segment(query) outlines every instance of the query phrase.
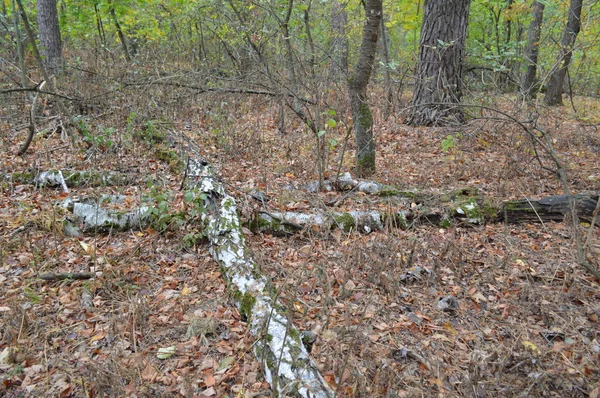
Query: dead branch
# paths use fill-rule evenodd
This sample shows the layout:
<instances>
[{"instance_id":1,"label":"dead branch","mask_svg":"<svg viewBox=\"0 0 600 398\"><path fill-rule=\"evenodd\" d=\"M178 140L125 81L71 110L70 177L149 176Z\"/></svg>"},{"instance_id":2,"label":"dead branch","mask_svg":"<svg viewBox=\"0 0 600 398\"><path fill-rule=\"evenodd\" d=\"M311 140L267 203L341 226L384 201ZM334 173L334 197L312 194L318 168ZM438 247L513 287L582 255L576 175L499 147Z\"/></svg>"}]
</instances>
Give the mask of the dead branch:
<instances>
[{"instance_id":1,"label":"dead branch","mask_svg":"<svg viewBox=\"0 0 600 398\"><path fill-rule=\"evenodd\" d=\"M52 281L75 280L85 280L93 278L97 275L93 272L86 272L82 273L68 273L48 274L40 275L40 279L47 281Z\"/></svg>"}]
</instances>

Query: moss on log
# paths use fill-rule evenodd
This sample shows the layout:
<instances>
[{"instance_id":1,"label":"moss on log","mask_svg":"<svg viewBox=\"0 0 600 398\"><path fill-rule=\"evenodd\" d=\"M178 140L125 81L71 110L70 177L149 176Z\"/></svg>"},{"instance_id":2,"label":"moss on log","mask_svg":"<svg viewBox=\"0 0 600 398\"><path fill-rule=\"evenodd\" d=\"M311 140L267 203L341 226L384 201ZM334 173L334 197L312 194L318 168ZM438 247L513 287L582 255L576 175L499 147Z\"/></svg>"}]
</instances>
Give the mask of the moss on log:
<instances>
[{"instance_id":1,"label":"moss on log","mask_svg":"<svg viewBox=\"0 0 600 398\"><path fill-rule=\"evenodd\" d=\"M85 187L108 186L119 186L136 184L140 182L140 176L135 174L112 172L103 172L91 170L51 170L40 173L24 172L11 174L10 177L14 182L24 184L35 184L41 187L46 187L53 188L62 186L61 179L65 182L68 187Z\"/></svg>"},{"instance_id":2,"label":"moss on log","mask_svg":"<svg viewBox=\"0 0 600 398\"><path fill-rule=\"evenodd\" d=\"M320 374L317 366L311 359L301 340L299 332L288 319L283 308L276 303L274 295L265 277L260 274L258 267L249 255L245 245L245 240L237 212L235 200L225 192L224 186L216 177L211 167L200 158L190 158L188 165L188 188L194 195L194 201L204 209L202 216L203 232L211 244L211 253L220 266L241 314L248 320L250 333L258 340L253 346L255 354L264 367L265 378L271 385L275 396L323 397L327 398L335 395Z\"/></svg>"},{"instance_id":3,"label":"moss on log","mask_svg":"<svg viewBox=\"0 0 600 398\"><path fill-rule=\"evenodd\" d=\"M91 200L80 202L68 199L63 202L62 206L73 213L73 223L67 222L65 229L70 231L69 234L74 234L74 230L77 232L88 232L92 231L101 232L108 232L112 230L116 230L123 231L131 229L142 229L148 226L151 221L152 208L146 206L142 206L136 209L127 211L109 210L102 207L102 202L117 202L123 199L119 196L105 195L98 201Z\"/></svg>"},{"instance_id":4,"label":"moss on log","mask_svg":"<svg viewBox=\"0 0 600 398\"><path fill-rule=\"evenodd\" d=\"M598 195L588 194L578 194L570 196L564 195L550 196L537 200L531 200L527 199L523 200L504 202L500 214L500 219L508 223L538 222L557 221L562 222L570 212L570 197L574 201L576 211L579 218L588 222L592 221L593 215L598 199ZM598 219L596 222L598 226Z\"/></svg>"}]
</instances>

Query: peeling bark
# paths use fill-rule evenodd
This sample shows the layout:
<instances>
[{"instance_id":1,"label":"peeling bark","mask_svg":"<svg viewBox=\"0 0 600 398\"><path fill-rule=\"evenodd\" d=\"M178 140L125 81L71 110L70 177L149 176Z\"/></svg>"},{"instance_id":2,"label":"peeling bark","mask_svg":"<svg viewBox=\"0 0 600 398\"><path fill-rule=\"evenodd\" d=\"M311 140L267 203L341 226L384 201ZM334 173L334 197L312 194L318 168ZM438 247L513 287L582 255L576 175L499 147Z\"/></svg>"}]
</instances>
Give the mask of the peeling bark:
<instances>
[{"instance_id":1,"label":"peeling bark","mask_svg":"<svg viewBox=\"0 0 600 398\"><path fill-rule=\"evenodd\" d=\"M197 194L195 199L205 209L202 217L203 231L211 244L211 253L220 266L236 301L241 314L248 319L250 332L257 340L253 350L264 368L266 380L271 384L276 396L325 397L333 397L334 394L322 377L303 344L299 332L287 318L282 308L274 301L265 277L260 274L258 267L246 250L244 238L234 199L226 193L223 185L216 177L211 167L203 160L191 157L188 168L188 188Z\"/></svg>"},{"instance_id":2,"label":"peeling bark","mask_svg":"<svg viewBox=\"0 0 600 398\"><path fill-rule=\"evenodd\" d=\"M114 196L105 196L98 202L78 202L68 199L63 202L63 207L69 210L73 213L74 221L75 225L69 225L69 234L77 234L78 231L85 232L95 231L102 232L107 232L111 230L118 230L123 231L131 229L141 229L145 228L150 224L151 218L151 208L147 206L142 206L137 209L130 211L123 211L109 210L102 208L102 202L109 201L114 203L122 200L122 197Z\"/></svg>"}]
</instances>

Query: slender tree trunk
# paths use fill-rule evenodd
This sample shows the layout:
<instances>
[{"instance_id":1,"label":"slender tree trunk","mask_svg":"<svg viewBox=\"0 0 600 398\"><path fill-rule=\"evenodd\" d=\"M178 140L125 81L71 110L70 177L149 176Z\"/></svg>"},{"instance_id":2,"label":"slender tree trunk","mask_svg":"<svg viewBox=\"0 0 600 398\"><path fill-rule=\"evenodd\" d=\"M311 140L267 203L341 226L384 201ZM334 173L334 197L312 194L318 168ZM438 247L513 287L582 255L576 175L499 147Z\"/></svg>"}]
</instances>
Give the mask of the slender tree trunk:
<instances>
[{"instance_id":1,"label":"slender tree trunk","mask_svg":"<svg viewBox=\"0 0 600 398\"><path fill-rule=\"evenodd\" d=\"M264 66L265 70L267 76L271 76L268 63L260 48L254 42L246 29L242 29L245 40L247 44L247 48L242 48L238 53L240 54L238 63L241 76L246 79L253 68L254 64L251 53L253 52L256 56L260 64ZM236 16L241 26L246 26L249 18L243 7L239 9L236 7L233 0L228 0L228 4ZM229 50L227 42L219 37L220 40L231 59L236 59L231 50ZM212 34L216 34L213 30Z\"/></svg>"},{"instance_id":2,"label":"slender tree trunk","mask_svg":"<svg viewBox=\"0 0 600 398\"><path fill-rule=\"evenodd\" d=\"M40 70L40 72L43 78L48 84L51 91L54 91L52 81L50 80L45 66L41 55L39 51L35 40L35 36L24 8L23 4L21 0L16 0L20 13L22 19L25 27L25 30L32 45L33 53Z\"/></svg>"},{"instance_id":3,"label":"slender tree trunk","mask_svg":"<svg viewBox=\"0 0 600 398\"><path fill-rule=\"evenodd\" d=\"M575 42L578 34L581 28L581 22L582 0L571 0L569 10L568 21L563 36L558 60L553 69L551 75L544 100L547 105L562 105L562 98L564 82L568 67L570 63Z\"/></svg>"},{"instance_id":4,"label":"slender tree trunk","mask_svg":"<svg viewBox=\"0 0 600 398\"><path fill-rule=\"evenodd\" d=\"M20 21L19 14L15 0L12 1L14 22L14 26L17 44L17 48L19 65L21 77L21 86L26 88L27 82L27 71L26 73L24 58L25 60L23 41L21 33L20 25Z\"/></svg>"},{"instance_id":5,"label":"slender tree trunk","mask_svg":"<svg viewBox=\"0 0 600 398\"><path fill-rule=\"evenodd\" d=\"M294 62L294 56L289 28L289 24L293 7L293 0L288 0L288 4L285 19L281 22L281 27L283 31L283 38L286 50L286 58L291 90L294 97L293 102L293 108L295 112L299 112L300 108L300 104L297 98L299 94L298 89L298 84Z\"/></svg>"},{"instance_id":6,"label":"slender tree trunk","mask_svg":"<svg viewBox=\"0 0 600 398\"><path fill-rule=\"evenodd\" d=\"M44 60L44 64L49 74L60 74L62 71L62 45L60 33L57 9L57 0L37 0L37 17L41 50Z\"/></svg>"},{"instance_id":7,"label":"slender tree trunk","mask_svg":"<svg viewBox=\"0 0 600 398\"><path fill-rule=\"evenodd\" d=\"M528 34L524 57L525 68L521 76L520 93L524 99L530 99L536 94L536 73L538 60L539 44L541 33L541 28L543 20L544 4L535 0L534 0L532 6L531 15L532 13L532 19L529 25Z\"/></svg>"},{"instance_id":8,"label":"slender tree trunk","mask_svg":"<svg viewBox=\"0 0 600 398\"><path fill-rule=\"evenodd\" d=\"M382 0L367 0L365 6L366 20L364 25L359 58L349 82L349 90L356 144L356 174L361 177L372 175L375 171L375 145L373 137L373 117L367 101L367 88L373 68L382 15Z\"/></svg>"},{"instance_id":9,"label":"slender tree trunk","mask_svg":"<svg viewBox=\"0 0 600 398\"><path fill-rule=\"evenodd\" d=\"M94 9L96 18L96 22L98 33L102 47L106 45L105 33L102 19L98 9L97 1L94 4Z\"/></svg>"},{"instance_id":10,"label":"slender tree trunk","mask_svg":"<svg viewBox=\"0 0 600 398\"><path fill-rule=\"evenodd\" d=\"M505 48L509 48L508 47L512 38L512 22L510 18L506 18L505 21ZM506 2L507 4L506 9L509 13L511 8L514 1L515 0L507 0Z\"/></svg>"},{"instance_id":11,"label":"slender tree trunk","mask_svg":"<svg viewBox=\"0 0 600 398\"><path fill-rule=\"evenodd\" d=\"M389 45L387 37L387 29L385 25L385 18L382 16L380 24L381 28L382 56L384 64L384 82L386 93L386 100L385 105L384 114L386 118L389 116L393 109L393 89L390 68Z\"/></svg>"},{"instance_id":12,"label":"slender tree trunk","mask_svg":"<svg viewBox=\"0 0 600 398\"><path fill-rule=\"evenodd\" d=\"M349 43L346 34L346 26L348 23L348 17L345 9L338 0L333 1L332 20L333 37L332 44L333 61L331 70L334 77L340 74L345 77L348 76L349 59Z\"/></svg>"},{"instance_id":13,"label":"slender tree trunk","mask_svg":"<svg viewBox=\"0 0 600 398\"><path fill-rule=\"evenodd\" d=\"M308 0L308 4L307 7L304 11L304 19L305 29L309 46L309 56L310 70L311 76L314 80L316 76L315 67L316 63L315 56L316 52L311 30L310 23L309 15L312 3L312 1Z\"/></svg>"},{"instance_id":14,"label":"slender tree trunk","mask_svg":"<svg viewBox=\"0 0 600 398\"><path fill-rule=\"evenodd\" d=\"M462 109L453 105L460 102L462 94L462 74L463 58L468 22L470 0L426 0L424 6L424 13L421 34L416 87L414 93L412 113L408 124L417 125L438 125L462 123L466 120Z\"/></svg>"},{"instance_id":15,"label":"slender tree trunk","mask_svg":"<svg viewBox=\"0 0 600 398\"><path fill-rule=\"evenodd\" d=\"M129 62L131 61L131 57L128 46L126 37L121 27L119 22L112 2L110 2L110 14L112 18L120 40L126 61Z\"/></svg>"}]
</instances>

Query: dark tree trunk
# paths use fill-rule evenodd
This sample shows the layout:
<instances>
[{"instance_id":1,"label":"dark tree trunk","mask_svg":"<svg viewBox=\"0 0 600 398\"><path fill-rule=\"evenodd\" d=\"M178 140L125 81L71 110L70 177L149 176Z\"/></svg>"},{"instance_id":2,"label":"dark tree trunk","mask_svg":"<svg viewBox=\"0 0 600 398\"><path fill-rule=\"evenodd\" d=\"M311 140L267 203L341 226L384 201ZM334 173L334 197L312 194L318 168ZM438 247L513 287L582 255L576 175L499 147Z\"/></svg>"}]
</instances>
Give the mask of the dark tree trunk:
<instances>
[{"instance_id":1,"label":"dark tree trunk","mask_svg":"<svg viewBox=\"0 0 600 398\"><path fill-rule=\"evenodd\" d=\"M307 7L304 11L304 19L305 31L307 36L307 40L309 45L309 58L311 78L314 80L316 76L315 65L316 67L316 60L315 56L316 52L314 41L312 36L312 32L310 24L310 17L309 17L311 9L311 1L309 0L307 6Z\"/></svg>"},{"instance_id":2,"label":"dark tree trunk","mask_svg":"<svg viewBox=\"0 0 600 398\"><path fill-rule=\"evenodd\" d=\"M131 57L130 52L128 46L127 39L122 29L118 20L114 6L111 0L110 5L110 9L109 11L115 25L117 32L124 54L126 61L129 62L131 61Z\"/></svg>"},{"instance_id":3,"label":"dark tree trunk","mask_svg":"<svg viewBox=\"0 0 600 398\"><path fill-rule=\"evenodd\" d=\"M465 119L463 110L453 105L460 102L462 94L462 67L469 12L470 0L426 0L424 6L424 13L421 34L417 78L413 101L413 110L408 124L417 125L440 125L457 123L463 123Z\"/></svg>"},{"instance_id":4,"label":"dark tree trunk","mask_svg":"<svg viewBox=\"0 0 600 398\"><path fill-rule=\"evenodd\" d=\"M57 9L57 0L37 0L37 17L39 33L39 37L42 56L44 57L44 64L49 74L54 74L62 72L62 45L60 33Z\"/></svg>"},{"instance_id":5,"label":"dark tree trunk","mask_svg":"<svg viewBox=\"0 0 600 398\"><path fill-rule=\"evenodd\" d=\"M102 19L98 9L98 5L96 1L94 4L94 9L96 18L96 22L99 38L102 46L106 46L106 41L104 28Z\"/></svg>"},{"instance_id":6,"label":"dark tree trunk","mask_svg":"<svg viewBox=\"0 0 600 398\"><path fill-rule=\"evenodd\" d=\"M359 58L349 82L349 90L356 144L356 174L361 177L370 175L375 172L375 144L373 138L373 117L367 101L367 88L375 58L382 14L382 0L367 0L365 8L366 18L364 26Z\"/></svg>"},{"instance_id":7,"label":"dark tree trunk","mask_svg":"<svg viewBox=\"0 0 600 398\"><path fill-rule=\"evenodd\" d=\"M544 100L547 105L562 105L562 98L564 81L571 58L573 49L576 39L581 27L581 22L582 0L571 0L569 10L568 21L563 36L558 60L553 69L551 75Z\"/></svg>"},{"instance_id":8,"label":"dark tree trunk","mask_svg":"<svg viewBox=\"0 0 600 398\"><path fill-rule=\"evenodd\" d=\"M331 69L334 77L340 74L345 78L348 74L348 69L349 63L348 59L349 55L349 46L348 39L346 35L346 26L348 23L348 17L345 8L337 1L333 1L332 20L333 35L332 48L333 60Z\"/></svg>"},{"instance_id":9,"label":"dark tree trunk","mask_svg":"<svg viewBox=\"0 0 600 398\"><path fill-rule=\"evenodd\" d=\"M524 57L525 69L521 77L520 92L525 99L530 99L535 95L536 73L538 60L539 44L541 32L541 28L543 20L544 4L534 0L532 6L532 19L529 26L528 34Z\"/></svg>"},{"instance_id":10,"label":"dark tree trunk","mask_svg":"<svg viewBox=\"0 0 600 398\"><path fill-rule=\"evenodd\" d=\"M283 35L283 39L286 49L286 53L285 53L291 90L294 96L293 103L293 109L296 113L300 111L300 103L297 98L300 94L298 81L295 66L294 53L291 40L290 27L290 22L293 9L293 0L288 0L286 15L284 20L280 22Z\"/></svg>"}]
</instances>

